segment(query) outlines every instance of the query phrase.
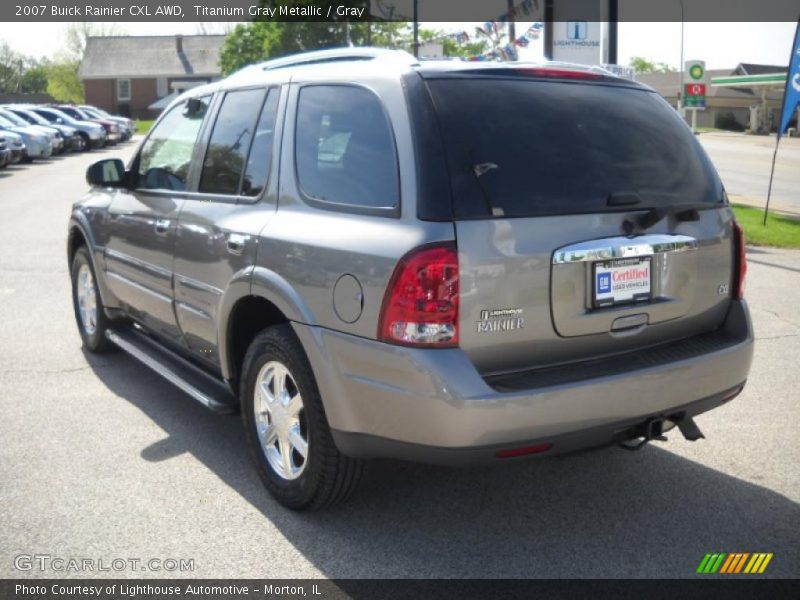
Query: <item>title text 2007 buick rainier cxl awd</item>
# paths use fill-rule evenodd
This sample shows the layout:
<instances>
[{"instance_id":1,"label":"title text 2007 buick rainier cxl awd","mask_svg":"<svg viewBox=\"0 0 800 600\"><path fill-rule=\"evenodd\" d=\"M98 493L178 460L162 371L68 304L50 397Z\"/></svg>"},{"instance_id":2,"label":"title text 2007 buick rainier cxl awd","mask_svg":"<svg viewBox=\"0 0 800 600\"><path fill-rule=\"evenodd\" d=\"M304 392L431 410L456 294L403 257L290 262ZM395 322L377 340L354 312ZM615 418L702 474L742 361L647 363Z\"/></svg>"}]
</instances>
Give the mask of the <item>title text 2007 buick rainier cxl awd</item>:
<instances>
[{"instance_id":1,"label":"title text 2007 buick rainier cxl awd","mask_svg":"<svg viewBox=\"0 0 800 600\"><path fill-rule=\"evenodd\" d=\"M728 402L743 389L752 359L753 333L743 291L746 266L742 231L734 220L723 186L707 156L678 114L651 89L592 67L419 61L398 51L353 48L315 52L253 65L221 81L187 91L165 110L127 166L117 159L102 160L88 168L89 193L74 206L69 225L68 247L76 319L85 348L95 353L119 346L215 412L239 410L258 473L272 496L294 510L324 507L348 497L359 480L365 459L383 457L449 464L552 455L616 443L633 449L676 427L690 441L703 437L692 417Z\"/></svg>"}]
</instances>

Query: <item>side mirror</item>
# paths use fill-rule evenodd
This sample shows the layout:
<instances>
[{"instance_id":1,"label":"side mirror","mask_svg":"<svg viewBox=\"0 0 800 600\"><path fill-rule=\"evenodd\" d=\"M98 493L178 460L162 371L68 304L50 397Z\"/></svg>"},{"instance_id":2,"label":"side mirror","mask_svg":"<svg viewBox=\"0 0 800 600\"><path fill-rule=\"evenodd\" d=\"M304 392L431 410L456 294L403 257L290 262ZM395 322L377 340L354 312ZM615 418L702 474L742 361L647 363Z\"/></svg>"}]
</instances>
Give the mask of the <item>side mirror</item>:
<instances>
[{"instance_id":1,"label":"side mirror","mask_svg":"<svg viewBox=\"0 0 800 600\"><path fill-rule=\"evenodd\" d=\"M86 173L86 178L87 182L90 186L109 187L126 187L127 183L127 178L124 163L119 159L105 159L96 162L89 166Z\"/></svg>"}]
</instances>

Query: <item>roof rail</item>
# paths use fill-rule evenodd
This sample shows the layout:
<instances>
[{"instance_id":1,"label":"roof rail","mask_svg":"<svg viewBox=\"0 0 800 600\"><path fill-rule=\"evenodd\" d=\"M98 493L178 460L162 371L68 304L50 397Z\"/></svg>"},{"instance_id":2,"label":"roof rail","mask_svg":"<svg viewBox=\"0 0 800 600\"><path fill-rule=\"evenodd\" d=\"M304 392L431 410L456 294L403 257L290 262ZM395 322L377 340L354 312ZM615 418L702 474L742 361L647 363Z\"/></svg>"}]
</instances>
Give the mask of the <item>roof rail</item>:
<instances>
[{"instance_id":1,"label":"roof rail","mask_svg":"<svg viewBox=\"0 0 800 600\"><path fill-rule=\"evenodd\" d=\"M292 67L333 62L379 60L391 60L406 64L414 64L418 60L412 55L404 51L369 47L344 47L312 51L295 54L288 56L269 60L246 67L234 74L234 76L244 73L252 73L256 71L267 71Z\"/></svg>"}]
</instances>

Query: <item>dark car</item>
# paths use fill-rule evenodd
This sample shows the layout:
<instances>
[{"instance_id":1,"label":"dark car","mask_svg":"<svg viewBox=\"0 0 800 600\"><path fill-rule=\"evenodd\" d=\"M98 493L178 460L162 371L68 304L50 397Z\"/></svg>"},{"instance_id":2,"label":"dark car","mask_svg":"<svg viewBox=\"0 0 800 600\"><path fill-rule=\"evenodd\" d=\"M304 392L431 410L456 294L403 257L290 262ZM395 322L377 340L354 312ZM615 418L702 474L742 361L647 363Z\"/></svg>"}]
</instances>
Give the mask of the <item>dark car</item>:
<instances>
[{"instance_id":1,"label":"dark car","mask_svg":"<svg viewBox=\"0 0 800 600\"><path fill-rule=\"evenodd\" d=\"M5 168L11 161L11 151L5 138L0 135L0 168Z\"/></svg>"}]
</instances>

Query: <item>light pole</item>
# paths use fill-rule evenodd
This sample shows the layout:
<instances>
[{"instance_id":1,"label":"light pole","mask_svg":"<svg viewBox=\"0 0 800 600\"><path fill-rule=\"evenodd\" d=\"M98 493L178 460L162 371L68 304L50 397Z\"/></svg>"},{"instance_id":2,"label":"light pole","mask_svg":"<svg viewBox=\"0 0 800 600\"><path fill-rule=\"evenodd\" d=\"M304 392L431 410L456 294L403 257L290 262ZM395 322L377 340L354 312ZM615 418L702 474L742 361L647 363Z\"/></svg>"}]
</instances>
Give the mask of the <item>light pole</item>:
<instances>
[{"instance_id":1,"label":"light pole","mask_svg":"<svg viewBox=\"0 0 800 600\"><path fill-rule=\"evenodd\" d=\"M684 5L683 0L679 0L681 11L681 31L680 54L680 62L679 66L680 72L680 88L678 93L679 103L679 112L685 120L684 94Z\"/></svg>"}]
</instances>

